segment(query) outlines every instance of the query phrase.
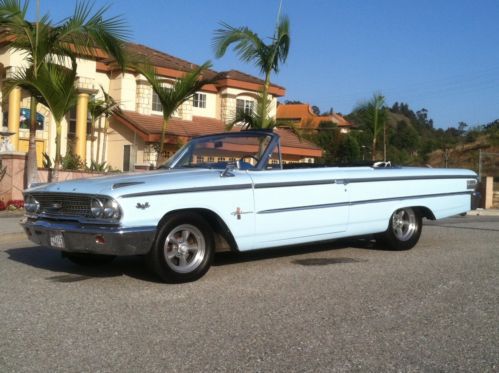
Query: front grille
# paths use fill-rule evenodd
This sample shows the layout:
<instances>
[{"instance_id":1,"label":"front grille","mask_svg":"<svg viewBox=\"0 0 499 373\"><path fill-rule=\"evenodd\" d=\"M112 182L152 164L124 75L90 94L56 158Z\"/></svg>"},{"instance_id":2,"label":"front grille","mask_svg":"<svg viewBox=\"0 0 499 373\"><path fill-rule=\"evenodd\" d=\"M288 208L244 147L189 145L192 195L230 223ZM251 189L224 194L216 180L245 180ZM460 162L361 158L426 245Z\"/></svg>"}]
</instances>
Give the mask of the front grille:
<instances>
[{"instance_id":1,"label":"front grille","mask_svg":"<svg viewBox=\"0 0 499 373\"><path fill-rule=\"evenodd\" d=\"M90 204L91 196L87 195L64 193L32 193L33 197L40 203L39 213L58 216L75 217L80 217L91 218Z\"/></svg>"}]
</instances>

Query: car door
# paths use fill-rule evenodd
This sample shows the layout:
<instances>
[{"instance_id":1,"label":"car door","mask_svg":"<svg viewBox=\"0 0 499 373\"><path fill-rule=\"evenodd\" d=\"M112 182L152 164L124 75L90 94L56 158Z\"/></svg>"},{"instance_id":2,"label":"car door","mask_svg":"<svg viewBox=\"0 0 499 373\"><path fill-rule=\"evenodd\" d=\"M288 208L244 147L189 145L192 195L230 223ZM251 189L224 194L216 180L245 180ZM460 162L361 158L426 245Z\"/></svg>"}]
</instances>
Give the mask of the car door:
<instances>
[{"instance_id":1,"label":"car door","mask_svg":"<svg viewBox=\"0 0 499 373\"><path fill-rule=\"evenodd\" d=\"M348 191L339 173L326 168L319 169L284 170L273 170L253 171L249 172L253 182L255 207L255 248L275 246L315 241L331 238L346 230L349 218Z\"/></svg>"}]
</instances>

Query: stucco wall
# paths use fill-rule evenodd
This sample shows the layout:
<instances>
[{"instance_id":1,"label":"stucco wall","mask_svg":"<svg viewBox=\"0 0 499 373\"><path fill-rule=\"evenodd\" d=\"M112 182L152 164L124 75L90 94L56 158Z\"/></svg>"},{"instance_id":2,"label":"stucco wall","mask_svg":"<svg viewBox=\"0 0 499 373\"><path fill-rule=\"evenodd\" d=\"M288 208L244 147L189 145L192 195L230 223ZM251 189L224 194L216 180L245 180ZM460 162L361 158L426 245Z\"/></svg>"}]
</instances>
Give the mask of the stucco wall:
<instances>
[{"instance_id":1,"label":"stucco wall","mask_svg":"<svg viewBox=\"0 0 499 373\"><path fill-rule=\"evenodd\" d=\"M192 99L190 100L192 108L192 115L195 116L200 116L204 117L217 118L217 96L215 93L205 92L198 92L206 95L206 108L202 108L194 107L192 104Z\"/></svg>"},{"instance_id":2,"label":"stucco wall","mask_svg":"<svg viewBox=\"0 0 499 373\"><path fill-rule=\"evenodd\" d=\"M112 167L120 170L123 168L124 152L124 145L132 145L132 153L135 149L135 160L132 159L130 166L132 167L136 164L143 164L144 160L143 156L145 143L141 138L132 131L119 123L112 120L111 119L108 137L107 152L107 163Z\"/></svg>"}]
</instances>

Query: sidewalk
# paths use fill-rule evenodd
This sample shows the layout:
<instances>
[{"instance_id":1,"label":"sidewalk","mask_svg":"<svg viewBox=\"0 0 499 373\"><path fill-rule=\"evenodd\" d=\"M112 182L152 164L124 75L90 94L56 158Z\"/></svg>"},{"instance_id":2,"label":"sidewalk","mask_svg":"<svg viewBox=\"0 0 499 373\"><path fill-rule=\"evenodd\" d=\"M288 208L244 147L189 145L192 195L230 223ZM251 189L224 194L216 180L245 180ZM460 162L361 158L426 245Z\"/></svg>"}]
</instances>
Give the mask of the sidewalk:
<instances>
[{"instance_id":1,"label":"sidewalk","mask_svg":"<svg viewBox=\"0 0 499 373\"><path fill-rule=\"evenodd\" d=\"M467 215L474 216L499 216L499 209L484 209L480 208L476 210L472 210L467 213Z\"/></svg>"},{"instance_id":2,"label":"sidewalk","mask_svg":"<svg viewBox=\"0 0 499 373\"><path fill-rule=\"evenodd\" d=\"M24 215L24 211L23 210L19 211L0 211L0 242L4 243L26 239L26 236L21 227L19 222Z\"/></svg>"}]
</instances>

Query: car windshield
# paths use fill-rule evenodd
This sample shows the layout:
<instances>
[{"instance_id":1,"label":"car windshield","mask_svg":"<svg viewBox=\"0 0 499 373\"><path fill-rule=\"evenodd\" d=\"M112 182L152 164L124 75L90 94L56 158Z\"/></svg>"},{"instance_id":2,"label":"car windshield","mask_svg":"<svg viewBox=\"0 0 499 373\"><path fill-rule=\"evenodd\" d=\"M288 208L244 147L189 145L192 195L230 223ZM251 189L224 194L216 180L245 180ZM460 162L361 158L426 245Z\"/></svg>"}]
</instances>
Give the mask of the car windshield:
<instances>
[{"instance_id":1,"label":"car windshield","mask_svg":"<svg viewBox=\"0 0 499 373\"><path fill-rule=\"evenodd\" d=\"M262 157L266 154L271 154L269 147L272 142L272 135L264 133L231 133L200 137L194 139L180 149L159 168L204 168L225 169L229 163L233 164L240 169L252 169L265 166L261 164Z\"/></svg>"}]
</instances>

